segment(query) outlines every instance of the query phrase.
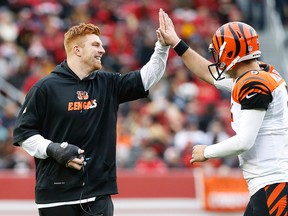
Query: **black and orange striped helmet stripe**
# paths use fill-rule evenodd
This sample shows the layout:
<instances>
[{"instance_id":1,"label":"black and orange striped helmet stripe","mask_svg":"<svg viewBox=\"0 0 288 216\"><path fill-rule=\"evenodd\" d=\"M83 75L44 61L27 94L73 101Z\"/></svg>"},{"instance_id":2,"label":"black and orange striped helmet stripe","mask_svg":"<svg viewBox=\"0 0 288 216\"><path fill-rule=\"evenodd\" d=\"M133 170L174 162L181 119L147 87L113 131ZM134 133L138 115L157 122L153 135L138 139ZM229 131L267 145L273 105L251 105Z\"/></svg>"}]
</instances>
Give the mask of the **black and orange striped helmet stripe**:
<instances>
[{"instance_id":1,"label":"black and orange striped helmet stripe","mask_svg":"<svg viewBox=\"0 0 288 216\"><path fill-rule=\"evenodd\" d=\"M237 57L239 55L240 51L240 40L239 42L240 37L232 28L230 23L228 26L228 30L229 29L231 34L234 39L235 45L235 51L234 56L229 56L234 58Z\"/></svg>"}]
</instances>

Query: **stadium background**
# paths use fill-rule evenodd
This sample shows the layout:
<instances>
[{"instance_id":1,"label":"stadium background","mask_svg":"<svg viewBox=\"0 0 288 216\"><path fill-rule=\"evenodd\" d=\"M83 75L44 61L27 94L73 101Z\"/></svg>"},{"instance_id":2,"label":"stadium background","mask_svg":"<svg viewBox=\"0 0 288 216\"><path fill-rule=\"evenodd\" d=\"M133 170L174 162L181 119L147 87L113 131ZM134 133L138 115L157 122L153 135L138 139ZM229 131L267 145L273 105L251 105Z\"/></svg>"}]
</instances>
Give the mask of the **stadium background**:
<instances>
[{"instance_id":1,"label":"stadium background","mask_svg":"<svg viewBox=\"0 0 288 216\"><path fill-rule=\"evenodd\" d=\"M207 50L212 34L220 25L229 21L243 21L254 26L259 34L261 50L263 54L261 59L274 65L287 81L288 56L287 49L288 8L286 0L153 0L96 0L1 0L0 5L0 215L36 215L35 207L33 203L34 181L34 160L20 149L12 146L12 133L14 121L26 93L37 80L48 74L51 69L65 58L63 46L63 35L69 26L83 22L92 22L100 27L106 52L102 60L105 71L124 73L138 69L148 61L152 53L156 39L155 31L158 26L158 9L162 8L169 13L179 34L190 46L203 55L209 58ZM203 164L188 165L193 144L212 144L233 135L229 120L229 94L219 91L199 80L190 73L175 53L171 50L168 61L166 73L159 83L151 89L149 98L121 105L119 112L118 125L117 158L120 194L115 197L116 216L127 215L236 215L241 215L242 207L224 198L238 197L237 202L245 204L247 191L240 189L244 185L236 157L210 160ZM219 204L218 209L210 203L210 196L217 197L224 202L224 207ZM234 182L234 187L228 187L229 183ZM226 188L219 189L224 184Z\"/></svg>"}]
</instances>

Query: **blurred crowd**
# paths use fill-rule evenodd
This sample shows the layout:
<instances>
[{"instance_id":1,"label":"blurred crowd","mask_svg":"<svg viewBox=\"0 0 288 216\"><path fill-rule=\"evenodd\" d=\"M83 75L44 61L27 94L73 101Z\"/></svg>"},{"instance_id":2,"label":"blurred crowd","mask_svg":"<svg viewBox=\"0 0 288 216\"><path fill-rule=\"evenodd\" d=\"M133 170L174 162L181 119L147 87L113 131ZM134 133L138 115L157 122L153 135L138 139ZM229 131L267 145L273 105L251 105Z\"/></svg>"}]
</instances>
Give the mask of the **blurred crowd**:
<instances>
[{"instance_id":1,"label":"blurred crowd","mask_svg":"<svg viewBox=\"0 0 288 216\"><path fill-rule=\"evenodd\" d=\"M101 30L101 36L106 52L102 59L103 69L107 71L124 73L139 69L148 61L152 53L157 39L155 31L158 27L158 8L163 8L172 18L178 33L191 47L204 56L209 57L207 50L212 34L220 25L229 21L242 21L250 23L260 30L265 29L265 20L258 17L253 17L254 13L249 13L251 7L265 7L265 1L201 0L79 0L0 0L0 76L16 88L25 94L37 80L45 76L66 57L63 46L63 36L67 29L73 25L83 22L96 24ZM230 125L230 113L229 94L217 90L193 76L183 64L180 58L172 51L169 56L166 73L159 83L150 90L149 98L120 105L118 123L117 160L119 168L133 168L145 171L155 170L160 171L166 171L171 168L192 168L199 165L190 166L189 162L191 155L192 146L196 144L212 144L228 138L233 135ZM33 158L19 148L13 147L12 142L12 134L17 108L15 103L7 103L0 109L0 169L9 169L28 170L34 168ZM238 167L238 161L236 157L231 158L210 160L202 166L223 167Z\"/></svg>"}]
</instances>

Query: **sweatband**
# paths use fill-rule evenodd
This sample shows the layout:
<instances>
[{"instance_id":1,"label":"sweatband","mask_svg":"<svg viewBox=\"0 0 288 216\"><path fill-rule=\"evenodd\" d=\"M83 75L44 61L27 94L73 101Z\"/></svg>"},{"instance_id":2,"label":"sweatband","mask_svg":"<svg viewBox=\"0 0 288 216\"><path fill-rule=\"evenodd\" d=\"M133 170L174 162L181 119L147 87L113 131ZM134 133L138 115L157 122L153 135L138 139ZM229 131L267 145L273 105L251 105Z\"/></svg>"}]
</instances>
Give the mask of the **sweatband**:
<instances>
[{"instance_id":1,"label":"sweatband","mask_svg":"<svg viewBox=\"0 0 288 216\"><path fill-rule=\"evenodd\" d=\"M189 46L182 40L180 40L180 41L174 48L175 52L179 55L177 56L182 56L187 50L188 48L189 50Z\"/></svg>"}]
</instances>

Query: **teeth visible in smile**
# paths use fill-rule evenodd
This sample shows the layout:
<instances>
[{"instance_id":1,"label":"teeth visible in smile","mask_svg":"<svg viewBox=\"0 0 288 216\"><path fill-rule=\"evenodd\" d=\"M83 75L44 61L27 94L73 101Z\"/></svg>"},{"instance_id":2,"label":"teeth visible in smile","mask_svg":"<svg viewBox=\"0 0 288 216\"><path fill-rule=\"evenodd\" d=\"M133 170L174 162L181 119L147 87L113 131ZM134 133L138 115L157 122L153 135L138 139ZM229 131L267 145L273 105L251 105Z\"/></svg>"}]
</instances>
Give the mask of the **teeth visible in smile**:
<instances>
[{"instance_id":1,"label":"teeth visible in smile","mask_svg":"<svg viewBox=\"0 0 288 216\"><path fill-rule=\"evenodd\" d=\"M101 57L96 57L97 60L101 60Z\"/></svg>"}]
</instances>

